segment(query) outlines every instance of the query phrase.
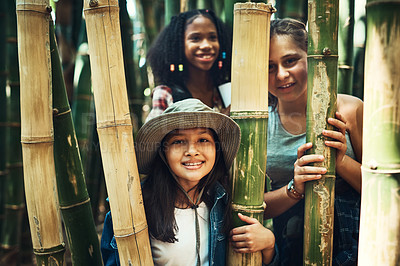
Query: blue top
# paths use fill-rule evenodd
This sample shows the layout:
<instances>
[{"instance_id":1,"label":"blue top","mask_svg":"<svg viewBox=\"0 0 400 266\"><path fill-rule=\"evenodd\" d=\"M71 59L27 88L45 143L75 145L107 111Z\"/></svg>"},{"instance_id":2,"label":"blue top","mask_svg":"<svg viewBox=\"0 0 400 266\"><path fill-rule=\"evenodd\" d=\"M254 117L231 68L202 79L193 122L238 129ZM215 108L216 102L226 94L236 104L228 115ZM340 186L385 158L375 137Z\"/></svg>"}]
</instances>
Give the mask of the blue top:
<instances>
[{"instance_id":1,"label":"blue top","mask_svg":"<svg viewBox=\"0 0 400 266\"><path fill-rule=\"evenodd\" d=\"M333 261L333 265L355 265L357 258L357 249L360 207L360 194L353 189L347 182L337 175L335 185L335 204ZM297 159L297 148L306 142L306 134L295 135L291 134L284 129L281 123L278 112L270 106L269 108L267 154L267 174L271 181L271 189L275 190L287 185L293 177L294 171L294 163ZM274 232L279 253L281 265L303 265L303 256L304 202L303 199L284 213L274 219ZM355 156L348 133L346 132L347 149L346 154L355 160Z\"/></svg>"},{"instance_id":2,"label":"blue top","mask_svg":"<svg viewBox=\"0 0 400 266\"><path fill-rule=\"evenodd\" d=\"M225 265L226 249L227 240L224 231L224 216L228 201L228 196L221 184L217 182L212 191L209 191L214 198L214 202L209 214L210 215L209 252L209 265L214 266L221 266ZM101 240L101 250L103 261L105 266L116 265L120 265L117 244L113 233L113 229L111 213L108 212L105 219Z\"/></svg>"}]
</instances>

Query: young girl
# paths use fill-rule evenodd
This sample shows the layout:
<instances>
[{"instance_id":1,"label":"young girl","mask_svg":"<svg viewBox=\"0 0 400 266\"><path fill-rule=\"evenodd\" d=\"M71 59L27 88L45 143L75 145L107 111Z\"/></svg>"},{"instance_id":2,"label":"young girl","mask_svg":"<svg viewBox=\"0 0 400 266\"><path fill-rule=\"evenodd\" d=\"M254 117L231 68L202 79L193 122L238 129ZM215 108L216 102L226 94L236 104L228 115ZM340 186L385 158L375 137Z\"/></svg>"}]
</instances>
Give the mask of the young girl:
<instances>
[{"instance_id":1,"label":"young girl","mask_svg":"<svg viewBox=\"0 0 400 266\"><path fill-rule=\"evenodd\" d=\"M304 210L304 182L318 179L327 172L326 168L307 166L311 163L323 161L323 156L313 154L309 155L304 155L306 151L312 147L312 143L305 143L306 137L307 72L307 33L304 24L292 19L280 19L271 21L271 33L269 71L269 84L270 100L268 130L267 174L271 180L272 191L265 194L265 200L268 207L265 214L266 218L274 217L274 232L282 265L302 265ZM360 204L362 141L362 122L363 102L357 98L347 95L339 94L337 98L337 107L336 118L329 118L328 123L336 127L338 131L324 131L324 135L333 141L325 141L325 145L336 149L336 174L334 232L333 265L356 265Z\"/></svg>"},{"instance_id":2,"label":"young girl","mask_svg":"<svg viewBox=\"0 0 400 266\"><path fill-rule=\"evenodd\" d=\"M169 106L163 114L147 122L138 132L135 145L139 172L147 175L142 187L145 210L149 230L152 253L155 265L225 265L225 256L227 233L230 223L230 201L228 185L228 171L238 150L240 142L240 130L237 124L227 116L213 111L197 99L186 99ZM105 220L101 244L104 265L115 265L119 264L118 252L112 232L112 223L110 213L108 213ZM274 254L268 251L269 257L265 257L265 262L269 262Z\"/></svg>"},{"instance_id":3,"label":"young girl","mask_svg":"<svg viewBox=\"0 0 400 266\"><path fill-rule=\"evenodd\" d=\"M161 114L168 106L177 101L188 98L196 98L215 110L228 115L230 110L223 104L218 88L219 85L226 83L230 81L231 47L231 40L230 35L222 21L210 10L191 10L172 17L170 24L161 32L148 52L147 59L155 78L155 82L159 85L154 89L152 99L152 109L147 119L148 120Z\"/></svg>"}]
</instances>

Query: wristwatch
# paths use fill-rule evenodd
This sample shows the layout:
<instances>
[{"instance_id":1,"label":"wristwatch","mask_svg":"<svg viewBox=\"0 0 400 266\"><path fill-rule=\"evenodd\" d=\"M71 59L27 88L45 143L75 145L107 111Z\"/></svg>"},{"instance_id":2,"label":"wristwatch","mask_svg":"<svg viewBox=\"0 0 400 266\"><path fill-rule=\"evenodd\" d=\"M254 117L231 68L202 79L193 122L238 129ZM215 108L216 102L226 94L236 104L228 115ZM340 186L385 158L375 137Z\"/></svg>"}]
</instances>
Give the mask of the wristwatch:
<instances>
[{"instance_id":1,"label":"wristwatch","mask_svg":"<svg viewBox=\"0 0 400 266\"><path fill-rule=\"evenodd\" d=\"M294 179L293 179L288 183L287 190L287 195L291 198L297 200L303 199L304 198L304 194L298 192L295 188L294 183Z\"/></svg>"}]
</instances>

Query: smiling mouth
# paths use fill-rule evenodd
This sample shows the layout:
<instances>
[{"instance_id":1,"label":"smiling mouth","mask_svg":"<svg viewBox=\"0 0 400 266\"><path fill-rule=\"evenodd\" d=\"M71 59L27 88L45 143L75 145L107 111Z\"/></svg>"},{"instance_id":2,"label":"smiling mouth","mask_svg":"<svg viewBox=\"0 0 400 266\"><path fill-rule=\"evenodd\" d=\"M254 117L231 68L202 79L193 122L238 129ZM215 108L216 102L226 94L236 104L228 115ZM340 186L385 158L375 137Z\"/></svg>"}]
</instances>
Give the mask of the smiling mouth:
<instances>
[{"instance_id":1,"label":"smiling mouth","mask_svg":"<svg viewBox=\"0 0 400 266\"><path fill-rule=\"evenodd\" d=\"M280 89L285 89L290 87L294 85L296 83L289 83L282 86L277 87Z\"/></svg>"},{"instance_id":2,"label":"smiling mouth","mask_svg":"<svg viewBox=\"0 0 400 266\"><path fill-rule=\"evenodd\" d=\"M205 60L209 60L214 58L214 55L209 54L206 54L202 55L197 55L198 58Z\"/></svg>"},{"instance_id":3,"label":"smiling mouth","mask_svg":"<svg viewBox=\"0 0 400 266\"><path fill-rule=\"evenodd\" d=\"M181 163L185 166L197 166L202 164L205 162L187 162L185 163Z\"/></svg>"}]
</instances>

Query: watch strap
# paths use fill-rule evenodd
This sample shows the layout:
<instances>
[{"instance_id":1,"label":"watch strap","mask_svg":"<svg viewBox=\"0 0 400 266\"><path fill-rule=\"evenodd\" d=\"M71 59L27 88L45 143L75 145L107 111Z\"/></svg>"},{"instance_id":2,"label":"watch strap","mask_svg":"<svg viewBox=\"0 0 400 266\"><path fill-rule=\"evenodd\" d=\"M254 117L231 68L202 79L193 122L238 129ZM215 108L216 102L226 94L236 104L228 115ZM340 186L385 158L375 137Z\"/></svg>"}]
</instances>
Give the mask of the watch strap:
<instances>
[{"instance_id":1,"label":"watch strap","mask_svg":"<svg viewBox=\"0 0 400 266\"><path fill-rule=\"evenodd\" d=\"M294 180L292 179L289 183L286 190L288 196L293 199L298 200L300 200L304 198L304 194L298 192L295 188L294 184Z\"/></svg>"}]
</instances>

